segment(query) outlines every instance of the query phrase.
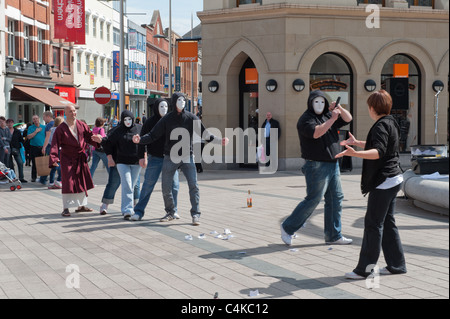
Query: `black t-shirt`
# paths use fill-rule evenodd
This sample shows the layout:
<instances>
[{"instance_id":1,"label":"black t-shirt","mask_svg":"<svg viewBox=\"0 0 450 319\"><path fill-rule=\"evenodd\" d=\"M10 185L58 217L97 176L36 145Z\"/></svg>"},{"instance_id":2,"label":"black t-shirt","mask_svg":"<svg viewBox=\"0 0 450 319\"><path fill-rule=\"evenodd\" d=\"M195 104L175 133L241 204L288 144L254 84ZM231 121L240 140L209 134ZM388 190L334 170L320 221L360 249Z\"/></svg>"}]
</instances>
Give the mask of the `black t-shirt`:
<instances>
[{"instance_id":1,"label":"black t-shirt","mask_svg":"<svg viewBox=\"0 0 450 319\"><path fill-rule=\"evenodd\" d=\"M312 111L309 108L300 118L297 124L297 128L301 147L302 158L309 160L317 161L334 162L338 160L334 158L340 151L339 138L338 129L348 124L340 117L337 119L324 135L317 139L313 137L316 126L321 125L331 118L331 112L327 112L322 115L317 115Z\"/></svg>"}]
</instances>

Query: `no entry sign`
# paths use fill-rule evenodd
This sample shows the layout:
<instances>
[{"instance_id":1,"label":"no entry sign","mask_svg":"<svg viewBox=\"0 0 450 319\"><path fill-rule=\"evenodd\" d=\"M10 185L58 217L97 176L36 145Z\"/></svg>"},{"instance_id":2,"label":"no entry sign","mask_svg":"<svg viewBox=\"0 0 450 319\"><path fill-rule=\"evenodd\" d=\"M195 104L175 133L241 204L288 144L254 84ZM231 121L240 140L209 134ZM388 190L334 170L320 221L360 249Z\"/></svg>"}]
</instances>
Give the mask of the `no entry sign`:
<instances>
[{"instance_id":1,"label":"no entry sign","mask_svg":"<svg viewBox=\"0 0 450 319\"><path fill-rule=\"evenodd\" d=\"M102 104L107 104L111 99L111 92L108 88L104 87L100 87L96 89L94 93L94 98L97 103Z\"/></svg>"}]
</instances>

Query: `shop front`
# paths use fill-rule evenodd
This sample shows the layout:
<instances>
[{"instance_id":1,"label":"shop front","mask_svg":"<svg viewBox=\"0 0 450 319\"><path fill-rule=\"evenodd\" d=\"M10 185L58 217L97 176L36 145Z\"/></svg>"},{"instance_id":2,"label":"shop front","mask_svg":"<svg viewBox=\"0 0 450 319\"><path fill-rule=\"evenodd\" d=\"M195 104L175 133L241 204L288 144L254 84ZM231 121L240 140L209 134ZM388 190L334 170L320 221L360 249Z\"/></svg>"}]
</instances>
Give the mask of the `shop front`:
<instances>
[{"instance_id":1,"label":"shop front","mask_svg":"<svg viewBox=\"0 0 450 319\"><path fill-rule=\"evenodd\" d=\"M75 99L75 92L69 88L60 88L65 91L66 98L58 94L59 90L52 83L46 82L36 81L25 79L10 78L6 80L9 94L7 94L7 118L11 118L16 122L31 123L33 115L37 115L41 117L44 111L53 111L55 115L63 115L64 109L67 105L73 105L77 108L76 104L71 101Z\"/></svg>"},{"instance_id":2,"label":"shop front","mask_svg":"<svg viewBox=\"0 0 450 319\"><path fill-rule=\"evenodd\" d=\"M312 90L323 90L330 103L340 97L342 106L351 112L354 121L342 129L353 133L357 139L365 140L369 130L373 123L368 113L367 99L374 90L386 89L394 99L392 114L396 117L401 129L401 153L409 162L411 146L421 144L434 144L435 134L440 141L447 141L448 131L448 91L445 84L440 94L440 102L438 111L433 83L438 80L448 84L449 55L448 46L448 10L432 10L384 8L380 28L367 28L365 6L347 6L335 7L280 3L275 6L254 3L229 9L204 11L198 14L202 24L202 46L203 50L202 81L207 89L203 89L203 103L209 107L203 109L203 122L209 127L218 128L222 133L227 128L261 127L267 112L271 112L274 118L280 122L282 135L279 140L279 169L297 169L302 163L297 128L298 119L306 109L308 96ZM245 71L255 68L257 75L257 84L246 83ZM359 167L363 162L355 158L353 166ZM216 165L217 168L227 168L231 165ZM432 35L423 30L433 30Z\"/></svg>"}]
</instances>

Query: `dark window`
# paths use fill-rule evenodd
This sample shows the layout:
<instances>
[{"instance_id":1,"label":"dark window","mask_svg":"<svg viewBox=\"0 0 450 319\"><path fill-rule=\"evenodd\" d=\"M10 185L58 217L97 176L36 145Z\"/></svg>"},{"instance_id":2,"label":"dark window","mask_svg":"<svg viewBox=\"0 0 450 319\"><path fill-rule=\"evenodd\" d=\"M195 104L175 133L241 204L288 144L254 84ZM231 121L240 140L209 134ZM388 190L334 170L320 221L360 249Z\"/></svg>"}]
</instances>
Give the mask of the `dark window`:
<instances>
[{"instance_id":1,"label":"dark window","mask_svg":"<svg viewBox=\"0 0 450 319\"><path fill-rule=\"evenodd\" d=\"M56 47L53 47L53 60L54 70L61 70L60 59L60 48Z\"/></svg>"},{"instance_id":2,"label":"dark window","mask_svg":"<svg viewBox=\"0 0 450 319\"><path fill-rule=\"evenodd\" d=\"M68 50L63 50L63 55L64 71L66 72L70 72L70 51Z\"/></svg>"},{"instance_id":3,"label":"dark window","mask_svg":"<svg viewBox=\"0 0 450 319\"><path fill-rule=\"evenodd\" d=\"M239 7L239 5L246 4L257 3L261 4L262 2L262 0L237 0L236 2L236 6Z\"/></svg>"}]
</instances>

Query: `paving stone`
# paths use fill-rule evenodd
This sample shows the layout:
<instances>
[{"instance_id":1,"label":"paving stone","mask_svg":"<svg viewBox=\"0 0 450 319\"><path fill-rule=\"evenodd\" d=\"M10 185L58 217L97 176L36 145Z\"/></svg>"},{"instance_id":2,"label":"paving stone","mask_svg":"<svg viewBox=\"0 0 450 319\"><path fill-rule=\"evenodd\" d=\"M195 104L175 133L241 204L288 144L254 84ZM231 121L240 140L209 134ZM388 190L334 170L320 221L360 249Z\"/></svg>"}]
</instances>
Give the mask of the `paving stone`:
<instances>
[{"instance_id":1,"label":"paving stone","mask_svg":"<svg viewBox=\"0 0 450 319\"><path fill-rule=\"evenodd\" d=\"M89 207L94 208L94 212L75 214L69 218L61 217L61 196L59 191L46 189L37 183L26 183L21 191L12 192L0 187L0 298L23 299L85 299L212 299L217 291L221 299L411 299L449 299L449 254L448 217L424 211L399 195L396 210L396 219L405 253L409 273L402 275L380 276L380 288L369 289L364 282L344 279L345 272L352 271L357 263L362 239L367 199L359 193L360 170L341 174L344 195L342 222L344 236L354 239L352 246L329 246L324 244L323 223L323 200L305 226L298 231L293 246L288 247L281 242L279 231L280 224L306 195L304 175L297 171L278 172L274 175L262 176L255 171L207 171L198 175L200 191L201 226L191 226L190 208L187 184L182 174L178 201L181 219L166 223L158 222L164 213L160 181L156 186L142 222L123 221L120 211L120 189L106 216L99 216L98 210L107 178L106 170L98 167L94 180L96 187L89 192ZM66 280L77 274L72 271L65 272L69 265L79 266L80 288L68 288ZM227 240L216 238L211 231L223 233L227 227L233 236ZM247 190L251 188L254 206L246 208ZM249 293L257 288L259 296L250 297ZM384 267L384 256L379 257L379 266ZM26 166L25 175L29 176L30 168ZM191 235L193 240L186 240L186 235ZM197 237L204 233L203 240Z\"/></svg>"}]
</instances>

